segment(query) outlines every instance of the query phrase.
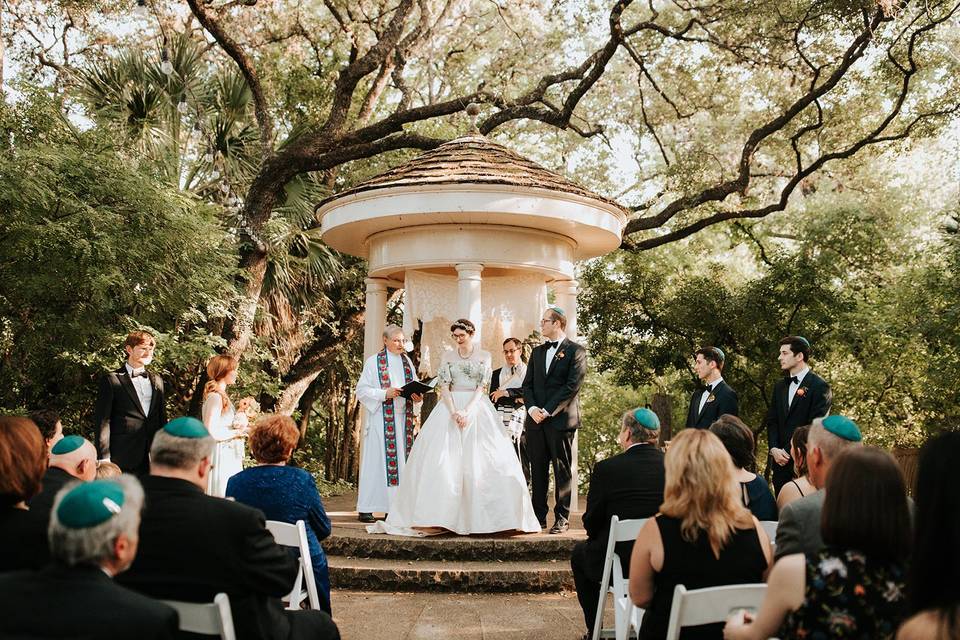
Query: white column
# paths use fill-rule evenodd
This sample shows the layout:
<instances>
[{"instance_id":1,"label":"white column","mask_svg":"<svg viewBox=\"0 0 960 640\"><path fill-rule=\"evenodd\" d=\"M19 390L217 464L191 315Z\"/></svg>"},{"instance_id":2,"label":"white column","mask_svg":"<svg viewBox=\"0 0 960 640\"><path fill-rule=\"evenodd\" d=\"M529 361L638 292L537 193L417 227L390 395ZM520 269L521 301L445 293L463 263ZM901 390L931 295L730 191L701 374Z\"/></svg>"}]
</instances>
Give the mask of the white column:
<instances>
[{"instance_id":1,"label":"white column","mask_svg":"<svg viewBox=\"0 0 960 640\"><path fill-rule=\"evenodd\" d=\"M565 332L568 339L577 341L577 318L578 308L577 304L578 282L574 280L560 280L553 283L556 305L562 309L567 320ZM578 433L574 438L572 445L572 488L570 510L578 511Z\"/></svg>"},{"instance_id":2,"label":"white column","mask_svg":"<svg viewBox=\"0 0 960 640\"><path fill-rule=\"evenodd\" d=\"M484 266L479 263L461 263L455 265L458 276L458 317L469 319L476 327L476 332L474 336L474 344L481 345L482 324L481 275Z\"/></svg>"},{"instance_id":3,"label":"white column","mask_svg":"<svg viewBox=\"0 0 960 640\"><path fill-rule=\"evenodd\" d=\"M366 292L364 346L364 360L377 352L383 347L382 335L386 322L387 282L384 278L365 278Z\"/></svg>"}]
</instances>

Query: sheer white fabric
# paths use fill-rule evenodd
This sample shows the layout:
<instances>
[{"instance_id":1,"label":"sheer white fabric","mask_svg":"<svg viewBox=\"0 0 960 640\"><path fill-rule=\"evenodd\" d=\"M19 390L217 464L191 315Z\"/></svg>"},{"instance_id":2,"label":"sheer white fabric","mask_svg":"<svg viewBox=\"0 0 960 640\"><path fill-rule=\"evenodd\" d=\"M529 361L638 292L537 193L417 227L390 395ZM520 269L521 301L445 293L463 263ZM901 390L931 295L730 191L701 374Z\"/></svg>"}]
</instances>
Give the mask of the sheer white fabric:
<instances>
[{"instance_id":1,"label":"sheer white fabric","mask_svg":"<svg viewBox=\"0 0 960 640\"><path fill-rule=\"evenodd\" d=\"M227 409L222 409L222 395L212 392L205 398L202 408L202 421L216 442L212 459L213 466L209 477L207 494L224 498L228 479L243 470L245 446L242 431L236 427L246 425L246 414L236 414L233 403L228 399Z\"/></svg>"},{"instance_id":2,"label":"sheer white fabric","mask_svg":"<svg viewBox=\"0 0 960 640\"><path fill-rule=\"evenodd\" d=\"M425 422L413 447L387 520L367 527L369 532L413 536L420 536L451 531L462 535L506 531L540 532L520 465L510 440L504 433L500 418L486 394L490 373L490 354L477 348L470 359L460 359L456 353L444 357L438 372L446 399L439 402ZM458 427L447 404L452 402L455 411L469 407L467 425L463 430Z\"/></svg>"}]
</instances>

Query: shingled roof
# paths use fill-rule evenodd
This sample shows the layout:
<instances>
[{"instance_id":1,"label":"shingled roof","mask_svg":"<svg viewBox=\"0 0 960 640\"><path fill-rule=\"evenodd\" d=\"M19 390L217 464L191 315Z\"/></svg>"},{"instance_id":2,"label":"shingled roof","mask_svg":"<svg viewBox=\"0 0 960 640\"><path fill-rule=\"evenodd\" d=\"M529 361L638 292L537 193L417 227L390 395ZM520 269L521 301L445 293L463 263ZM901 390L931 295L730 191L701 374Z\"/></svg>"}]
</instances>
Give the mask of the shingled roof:
<instances>
[{"instance_id":1,"label":"shingled roof","mask_svg":"<svg viewBox=\"0 0 960 640\"><path fill-rule=\"evenodd\" d=\"M557 173L549 170L503 146L493 142L478 133L451 140L409 161L324 200L319 205L350 195L375 190L402 187L419 187L433 185L469 184L498 185L543 189L551 191L568 193L606 203L623 210L622 206L614 200L600 196L574 183Z\"/></svg>"}]
</instances>

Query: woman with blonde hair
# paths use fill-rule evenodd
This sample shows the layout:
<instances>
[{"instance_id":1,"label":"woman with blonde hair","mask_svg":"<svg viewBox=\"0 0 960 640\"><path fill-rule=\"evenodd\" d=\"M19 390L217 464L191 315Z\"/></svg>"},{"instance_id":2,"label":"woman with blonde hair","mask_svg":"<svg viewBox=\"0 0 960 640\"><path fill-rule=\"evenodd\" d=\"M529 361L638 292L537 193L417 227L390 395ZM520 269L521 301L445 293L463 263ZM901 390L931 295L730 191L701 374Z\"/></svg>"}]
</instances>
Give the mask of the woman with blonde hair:
<instances>
[{"instance_id":1,"label":"woman with blonde hair","mask_svg":"<svg viewBox=\"0 0 960 640\"><path fill-rule=\"evenodd\" d=\"M630 566L630 596L635 605L645 609L639 636L640 640L663 638L666 633L675 585L682 584L688 589L762 582L773 556L769 540L758 521L743 505L731 458L719 438L708 430L686 429L673 439L665 458L665 480L664 501L657 516L649 520L641 530L635 543ZM681 635L682 640L722 638L723 623L686 628Z\"/></svg>"},{"instance_id":2,"label":"woman with blonde hair","mask_svg":"<svg viewBox=\"0 0 960 640\"><path fill-rule=\"evenodd\" d=\"M239 363L235 357L227 355L216 355L209 360L207 367L208 381L205 386L201 413L203 423L217 443L215 447L212 461L213 467L210 474L207 492L211 495L223 497L230 477L242 471L244 455L244 437L247 430L247 415L237 412L227 393L227 387L236 383Z\"/></svg>"}]
</instances>

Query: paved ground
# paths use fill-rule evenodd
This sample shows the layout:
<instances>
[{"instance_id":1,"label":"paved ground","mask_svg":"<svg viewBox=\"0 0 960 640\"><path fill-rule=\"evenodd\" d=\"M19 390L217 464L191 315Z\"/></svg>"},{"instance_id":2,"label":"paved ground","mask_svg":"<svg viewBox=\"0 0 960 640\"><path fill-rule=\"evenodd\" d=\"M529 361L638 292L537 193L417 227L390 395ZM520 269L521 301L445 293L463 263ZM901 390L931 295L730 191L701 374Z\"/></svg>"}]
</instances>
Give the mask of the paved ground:
<instances>
[{"instance_id":1,"label":"paved ground","mask_svg":"<svg viewBox=\"0 0 960 640\"><path fill-rule=\"evenodd\" d=\"M449 594L427 593L384 593L349 591L333 591L332 608L343 640L368 640L376 637L397 640L576 640L586 631L575 593L543 594Z\"/></svg>"}]
</instances>

